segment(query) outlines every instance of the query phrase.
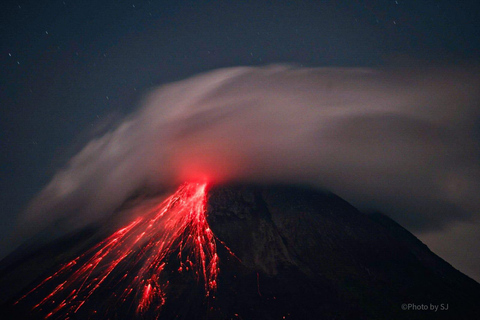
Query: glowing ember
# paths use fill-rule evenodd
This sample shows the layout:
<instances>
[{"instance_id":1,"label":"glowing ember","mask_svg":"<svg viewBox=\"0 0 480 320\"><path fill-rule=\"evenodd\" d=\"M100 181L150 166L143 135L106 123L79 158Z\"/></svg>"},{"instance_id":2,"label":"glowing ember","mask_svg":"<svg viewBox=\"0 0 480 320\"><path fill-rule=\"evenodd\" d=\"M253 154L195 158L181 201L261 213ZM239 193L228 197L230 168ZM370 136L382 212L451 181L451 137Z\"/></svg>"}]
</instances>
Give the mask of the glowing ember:
<instances>
[{"instance_id":1,"label":"glowing ember","mask_svg":"<svg viewBox=\"0 0 480 320\"><path fill-rule=\"evenodd\" d=\"M169 263L169 257L177 251L179 264L175 269L177 273L192 272L197 280L203 283L206 297L211 297L216 290L219 271L215 237L208 225L205 214L206 196L206 183L185 183L172 195L159 204L152 207L145 213L92 248L63 266L54 274L46 279L20 299L17 303L54 279L61 283L54 288L52 292L40 301L34 308L48 312L46 318L61 314L64 319L78 311L101 286L121 285L123 292L112 295L121 303L132 297L136 303L136 312L142 314L149 310L158 311L168 298L169 285L166 269Z\"/></svg>"}]
</instances>

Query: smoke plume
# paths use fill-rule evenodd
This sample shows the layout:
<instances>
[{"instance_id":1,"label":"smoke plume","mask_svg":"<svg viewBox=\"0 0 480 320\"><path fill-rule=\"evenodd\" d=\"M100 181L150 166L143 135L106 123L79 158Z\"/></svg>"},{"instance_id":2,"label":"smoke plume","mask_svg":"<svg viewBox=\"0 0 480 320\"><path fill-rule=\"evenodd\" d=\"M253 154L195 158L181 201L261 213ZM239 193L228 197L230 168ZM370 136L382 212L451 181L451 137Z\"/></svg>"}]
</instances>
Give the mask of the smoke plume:
<instances>
[{"instance_id":1,"label":"smoke plume","mask_svg":"<svg viewBox=\"0 0 480 320\"><path fill-rule=\"evenodd\" d=\"M299 68L288 66L269 66L260 68L241 67L218 70L161 87L149 93L140 109L102 136L94 138L59 171L31 203L24 216L24 223L39 226L56 223L72 226L80 226L96 220L111 212L136 190L146 187L170 186L188 180L208 180L214 183L231 181L304 183L329 190L365 209L385 212L407 227L419 230L433 230L454 221L472 219L480 210L479 107L479 78L474 71L460 68L413 70L330 68Z\"/></svg>"}]
</instances>

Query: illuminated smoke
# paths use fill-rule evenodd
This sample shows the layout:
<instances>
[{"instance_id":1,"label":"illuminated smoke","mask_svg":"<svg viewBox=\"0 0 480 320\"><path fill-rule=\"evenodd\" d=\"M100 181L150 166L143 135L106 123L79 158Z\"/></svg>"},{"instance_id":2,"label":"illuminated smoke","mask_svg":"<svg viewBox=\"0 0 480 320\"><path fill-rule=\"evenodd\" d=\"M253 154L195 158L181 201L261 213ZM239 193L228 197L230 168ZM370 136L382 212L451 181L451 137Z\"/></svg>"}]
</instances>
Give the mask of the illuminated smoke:
<instances>
[{"instance_id":1,"label":"illuminated smoke","mask_svg":"<svg viewBox=\"0 0 480 320\"><path fill-rule=\"evenodd\" d=\"M161 87L146 98L141 108L108 133L92 140L58 172L31 204L22 221L22 231L29 226L43 227L52 223L67 229L86 225L110 213L139 188L175 185L185 181L207 178L214 183L226 181L306 183L331 190L359 207L385 211L410 229L417 230L440 227L459 219L467 219L475 212L480 212L479 119L479 78L475 69L376 70L371 69L327 68L312 69L283 66L271 66L262 68L235 68L219 70Z\"/></svg>"},{"instance_id":2,"label":"illuminated smoke","mask_svg":"<svg viewBox=\"0 0 480 320\"><path fill-rule=\"evenodd\" d=\"M116 303L125 301L133 296L137 304L136 311L141 314L153 309L158 313L168 298L169 282L165 269L168 264L178 263L175 269L177 273L192 272L199 283L203 283L206 297L212 297L217 287L217 277L219 272L215 238L207 223L205 215L206 195L206 183L185 183L177 191L162 202L154 205L125 226L81 255L66 264L20 299L17 303L34 293L51 281L61 282L50 293L34 306L35 310L42 310L47 314L46 318L55 317L68 317L77 312L97 290L107 283L110 287L113 281L123 274L120 280L113 284L117 288L123 288L121 293L116 292ZM178 261L169 259L173 254L177 254Z\"/></svg>"}]
</instances>

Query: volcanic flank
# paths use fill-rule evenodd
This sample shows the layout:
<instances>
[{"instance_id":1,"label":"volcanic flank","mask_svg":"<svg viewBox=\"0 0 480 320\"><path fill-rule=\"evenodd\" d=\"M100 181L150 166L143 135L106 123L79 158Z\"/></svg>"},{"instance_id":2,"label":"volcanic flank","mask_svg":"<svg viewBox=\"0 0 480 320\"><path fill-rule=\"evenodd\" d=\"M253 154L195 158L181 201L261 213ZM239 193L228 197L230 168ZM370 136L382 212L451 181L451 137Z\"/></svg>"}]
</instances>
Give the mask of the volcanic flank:
<instances>
[{"instance_id":1,"label":"volcanic flank","mask_svg":"<svg viewBox=\"0 0 480 320\"><path fill-rule=\"evenodd\" d=\"M429 316L441 319L454 318L471 318L479 314L480 285L455 269L434 254L409 232L382 214L363 214L335 195L299 186L260 186L234 185L209 187L201 183L186 183L170 196L160 200L139 198L124 205L121 211L131 213L131 218L116 230L103 226L95 226L38 248L16 252L2 262L0 274L2 319L42 318L55 319L295 319L422 319ZM424 306L442 306L449 310L413 310ZM411 310L402 310L403 303Z\"/></svg>"}]
</instances>

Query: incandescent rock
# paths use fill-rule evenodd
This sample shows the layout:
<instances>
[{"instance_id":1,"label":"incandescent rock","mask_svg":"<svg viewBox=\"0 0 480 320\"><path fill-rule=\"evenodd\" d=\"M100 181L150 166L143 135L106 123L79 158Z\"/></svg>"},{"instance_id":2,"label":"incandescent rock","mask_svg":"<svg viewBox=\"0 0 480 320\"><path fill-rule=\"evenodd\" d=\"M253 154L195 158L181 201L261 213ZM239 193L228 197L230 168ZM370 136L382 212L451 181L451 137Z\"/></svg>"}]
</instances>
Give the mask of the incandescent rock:
<instances>
[{"instance_id":1,"label":"incandescent rock","mask_svg":"<svg viewBox=\"0 0 480 320\"><path fill-rule=\"evenodd\" d=\"M259 185L228 185L210 187L207 196L207 221L216 238L220 270L215 298L206 299L201 284L196 283L195 277L187 274L177 275L172 267L169 280L172 291L161 310L139 316L131 306L132 302L117 305L114 311L106 302L121 289L112 285L99 291L92 302L78 313L78 318L102 319L106 317L114 319L318 319L473 319L479 316L480 284L462 274L433 253L412 234L384 215L378 213L366 215L333 194L299 186ZM105 228L91 229L55 241L40 248L16 252L0 263L1 308L0 319L20 319L25 316L44 318L45 313L29 314L36 301L26 299L20 307L12 304L23 294L31 289L61 264L70 260L105 235ZM178 253L174 252L169 260L173 266Z\"/></svg>"}]
</instances>

